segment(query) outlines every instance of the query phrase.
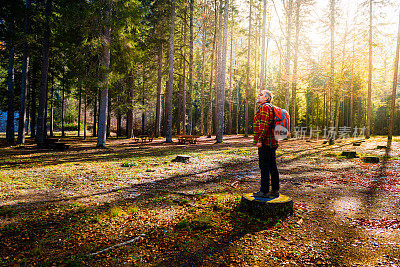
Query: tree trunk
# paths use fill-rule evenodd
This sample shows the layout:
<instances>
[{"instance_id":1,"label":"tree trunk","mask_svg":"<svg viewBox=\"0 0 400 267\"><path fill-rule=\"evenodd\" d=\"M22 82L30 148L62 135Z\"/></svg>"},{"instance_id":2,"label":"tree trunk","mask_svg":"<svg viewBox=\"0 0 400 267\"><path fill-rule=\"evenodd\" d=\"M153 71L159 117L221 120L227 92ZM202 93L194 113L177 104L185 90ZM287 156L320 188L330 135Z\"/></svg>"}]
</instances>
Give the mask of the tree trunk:
<instances>
[{"instance_id":1,"label":"tree trunk","mask_svg":"<svg viewBox=\"0 0 400 267\"><path fill-rule=\"evenodd\" d=\"M190 30L189 28L190 33L190 37L189 58L189 90L188 103L189 107L188 116L188 134L190 135L192 134L193 122L193 70L193 44L194 40L193 31L193 20L194 0L190 0Z\"/></svg>"},{"instance_id":2,"label":"tree trunk","mask_svg":"<svg viewBox=\"0 0 400 267\"><path fill-rule=\"evenodd\" d=\"M260 79L260 83L259 85L260 91L265 89L265 76L264 78L265 70L265 60L266 46L265 42L266 32L266 4L267 6L266 0L264 0L263 3L263 18L262 35L262 39L261 58L261 62Z\"/></svg>"},{"instance_id":3,"label":"tree trunk","mask_svg":"<svg viewBox=\"0 0 400 267\"><path fill-rule=\"evenodd\" d=\"M205 79L205 67L206 69L205 62L206 40L206 27L205 16L203 16L203 23L202 42L202 79L200 97L201 104L200 107L200 134L203 135L204 133L204 99Z\"/></svg>"},{"instance_id":4,"label":"tree trunk","mask_svg":"<svg viewBox=\"0 0 400 267\"><path fill-rule=\"evenodd\" d=\"M79 88L79 93L78 108L78 137L80 137L80 133L81 117L81 107L82 109L81 105L82 105L81 101L82 89L82 84Z\"/></svg>"},{"instance_id":5,"label":"tree trunk","mask_svg":"<svg viewBox=\"0 0 400 267\"><path fill-rule=\"evenodd\" d=\"M117 116L117 133L116 131L117 138L120 138L121 136L122 120L122 117L120 113L118 111Z\"/></svg>"},{"instance_id":6,"label":"tree trunk","mask_svg":"<svg viewBox=\"0 0 400 267\"><path fill-rule=\"evenodd\" d=\"M372 109L371 105L372 83L372 52L372 4L372 0L369 0L370 11L369 13L370 17L369 24L369 58L368 79L368 88L367 109L367 115L366 130L366 134L365 138L368 139L370 138L371 130L371 117Z\"/></svg>"},{"instance_id":7,"label":"tree trunk","mask_svg":"<svg viewBox=\"0 0 400 267\"><path fill-rule=\"evenodd\" d=\"M400 42L400 11L399 13L399 21L398 30L397 43L395 61L394 65L395 65L393 80L392 88L391 107L390 112L390 116L388 128L388 137L386 149L386 155L389 155L392 143L393 127L394 117L395 105L396 97L396 93L398 82L398 70L399 62Z\"/></svg>"},{"instance_id":8,"label":"tree trunk","mask_svg":"<svg viewBox=\"0 0 400 267\"><path fill-rule=\"evenodd\" d=\"M96 93L94 99L94 103L93 120L93 130L92 135L93 137L97 136L97 114L98 108L97 104L98 100L98 89L96 89Z\"/></svg>"},{"instance_id":9,"label":"tree trunk","mask_svg":"<svg viewBox=\"0 0 400 267\"><path fill-rule=\"evenodd\" d=\"M353 112L354 106L353 108L354 102L354 71L355 53L355 40L356 36L354 35L353 45L352 58L351 72L350 91L350 113L349 117L350 123L350 127L352 130L354 126L353 117Z\"/></svg>"},{"instance_id":10,"label":"tree trunk","mask_svg":"<svg viewBox=\"0 0 400 267\"><path fill-rule=\"evenodd\" d=\"M126 134L128 139L132 138L133 136L133 124L134 120L133 107L133 97L134 91L133 72L131 71L129 75L128 82L127 81L128 87L128 106L126 126Z\"/></svg>"},{"instance_id":11,"label":"tree trunk","mask_svg":"<svg viewBox=\"0 0 400 267\"><path fill-rule=\"evenodd\" d=\"M85 86L85 90L84 105L84 126L83 124L84 132L84 140L86 139L87 135L87 130L86 132L87 128L87 90Z\"/></svg>"},{"instance_id":12,"label":"tree trunk","mask_svg":"<svg viewBox=\"0 0 400 267\"><path fill-rule=\"evenodd\" d=\"M13 37L14 33L14 21L13 21L9 23L10 29L10 42L8 45L9 52L8 73L8 103L7 116L6 137L7 143L12 144L14 144L14 132L15 128L14 117L14 95L15 97L14 88L14 54L15 50Z\"/></svg>"},{"instance_id":13,"label":"tree trunk","mask_svg":"<svg viewBox=\"0 0 400 267\"><path fill-rule=\"evenodd\" d=\"M53 137L54 135L54 75L52 75L52 80L51 93L50 110L50 137Z\"/></svg>"},{"instance_id":14,"label":"tree trunk","mask_svg":"<svg viewBox=\"0 0 400 267\"><path fill-rule=\"evenodd\" d=\"M25 40L24 45L23 52L22 65L21 88L20 103L19 120L18 135L17 144L25 144L25 126L27 111L27 91L28 93L27 87L28 75L29 57L28 52L29 54L29 45L27 40ZM25 19L24 34L26 38L29 35L30 29L30 0L26 0Z\"/></svg>"},{"instance_id":15,"label":"tree trunk","mask_svg":"<svg viewBox=\"0 0 400 267\"><path fill-rule=\"evenodd\" d=\"M143 108L142 113L142 135L143 135L147 134L145 132L146 111L145 100L145 68L146 67L142 66L142 104Z\"/></svg>"},{"instance_id":16,"label":"tree trunk","mask_svg":"<svg viewBox=\"0 0 400 267\"><path fill-rule=\"evenodd\" d=\"M167 91L166 95L166 142L168 143L172 143L172 107L173 85L173 74L174 52L174 40L175 18L175 0L172 0L171 5L171 15L170 36L170 40L169 63L169 75Z\"/></svg>"},{"instance_id":17,"label":"tree trunk","mask_svg":"<svg viewBox=\"0 0 400 267\"><path fill-rule=\"evenodd\" d=\"M335 0L330 0L330 19L331 45L331 52L330 50L331 56L331 74L330 81L331 79L330 94L330 103L329 101L330 109L330 127L334 127L334 102L333 104L334 99L335 87L334 66L334 41L335 21Z\"/></svg>"},{"instance_id":18,"label":"tree trunk","mask_svg":"<svg viewBox=\"0 0 400 267\"><path fill-rule=\"evenodd\" d=\"M230 57L230 70L229 87L228 106L228 126L227 133L230 134L232 133L232 86L233 68L233 29L231 29L231 38Z\"/></svg>"},{"instance_id":19,"label":"tree trunk","mask_svg":"<svg viewBox=\"0 0 400 267\"><path fill-rule=\"evenodd\" d=\"M162 78L163 58L163 44L164 43L160 42L160 52L158 58L158 74L157 91L157 95L156 112L155 131L155 137L159 137L160 135L161 121L161 111L162 113L161 106L161 96Z\"/></svg>"},{"instance_id":20,"label":"tree trunk","mask_svg":"<svg viewBox=\"0 0 400 267\"><path fill-rule=\"evenodd\" d=\"M31 138L35 138L36 136L36 118L37 118L36 114L37 110L36 101L36 87L37 83L36 79L33 79L31 75L31 79L33 84L30 85L30 124ZM34 64L31 69L35 70L36 69ZM35 74L37 72L33 71L34 73Z\"/></svg>"},{"instance_id":21,"label":"tree trunk","mask_svg":"<svg viewBox=\"0 0 400 267\"><path fill-rule=\"evenodd\" d=\"M103 77L104 87L101 92L101 99L99 105L99 113L98 132L97 147L105 147L106 145L107 116L108 114L108 83L107 81L109 73L110 61L110 53L111 31L111 20L112 0L107 0L107 6L105 12L105 26L103 38L103 60L102 64L105 68L106 72Z\"/></svg>"},{"instance_id":22,"label":"tree trunk","mask_svg":"<svg viewBox=\"0 0 400 267\"><path fill-rule=\"evenodd\" d=\"M295 17L295 23L296 31L295 35L294 60L293 73L292 94L292 103L291 108L292 106L290 117L291 121L290 124L293 129L295 128L296 124L296 120L297 92L297 69L298 61L299 43L300 21L300 12L301 0L297 0L296 2Z\"/></svg>"},{"instance_id":23,"label":"tree trunk","mask_svg":"<svg viewBox=\"0 0 400 267\"><path fill-rule=\"evenodd\" d=\"M252 17L252 0L250 0L249 5L249 23L248 42L248 46L247 65L247 80L245 105L245 122L244 133L246 137L248 136L248 132L249 108L248 98L250 89L250 62L251 42L251 37Z\"/></svg>"},{"instance_id":24,"label":"tree trunk","mask_svg":"<svg viewBox=\"0 0 400 267\"><path fill-rule=\"evenodd\" d=\"M207 117L207 134L208 138L211 138L212 132L212 124L213 98L213 87L214 75L215 61L216 47L217 31L217 27L218 13L216 9L215 11L215 15L214 19L215 25L213 40L213 48L211 62L211 72L210 76L209 95L209 107Z\"/></svg>"},{"instance_id":25,"label":"tree trunk","mask_svg":"<svg viewBox=\"0 0 400 267\"><path fill-rule=\"evenodd\" d=\"M43 41L42 68L41 75L41 83L39 100L39 104L37 124L37 128L36 143L41 144L45 142L47 133L46 132L46 117L45 119L46 113L47 94L48 92L48 78L49 58L50 36L51 32L50 31L50 20L52 5L52 0L47 0L46 3L45 14L46 20L44 36Z\"/></svg>"},{"instance_id":26,"label":"tree trunk","mask_svg":"<svg viewBox=\"0 0 400 267\"><path fill-rule=\"evenodd\" d=\"M289 101L290 95L289 97L290 79L290 67L291 51L290 47L291 43L291 38L292 18L292 10L293 0L288 0L288 5L286 8L287 14L287 26L286 47L286 51L285 72L285 109L290 111L289 106Z\"/></svg>"},{"instance_id":27,"label":"tree trunk","mask_svg":"<svg viewBox=\"0 0 400 267\"><path fill-rule=\"evenodd\" d=\"M63 84L62 87L62 93L61 114L62 130L62 137L65 137L65 84Z\"/></svg>"},{"instance_id":28,"label":"tree trunk","mask_svg":"<svg viewBox=\"0 0 400 267\"><path fill-rule=\"evenodd\" d=\"M107 119L106 136L107 138L110 137L111 131L111 98L108 98L108 104L107 115Z\"/></svg>"},{"instance_id":29,"label":"tree trunk","mask_svg":"<svg viewBox=\"0 0 400 267\"><path fill-rule=\"evenodd\" d=\"M182 68L182 72L183 70L182 76L182 80L180 98L181 103L180 114L180 131L182 134L186 134L186 34L187 30L186 23L186 8L185 10L185 19L183 27L184 27L183 32L183 36L182 57L182 63L183 61Z\"/></svg>"},{"instance_id":30,"label":"tree trunk","mask_svg":"<svg viewBox=\"0 0 400 267\"><path fill-rule=\"evenodd\" d=\"M223 36L222 41L220 37L220 48L222 43L222 49L221 54L222 58L219 59L220 65L219 79L218 86L219 86L218 91L218 111L217 138L217 143L223 143L224 121L224 115L225 93L225 84L226 64L227 44L228 28L229 6L229 0L225 0L224 17ZM222 38L222 30L220 35Z\"/></svg>"}]
</instances>

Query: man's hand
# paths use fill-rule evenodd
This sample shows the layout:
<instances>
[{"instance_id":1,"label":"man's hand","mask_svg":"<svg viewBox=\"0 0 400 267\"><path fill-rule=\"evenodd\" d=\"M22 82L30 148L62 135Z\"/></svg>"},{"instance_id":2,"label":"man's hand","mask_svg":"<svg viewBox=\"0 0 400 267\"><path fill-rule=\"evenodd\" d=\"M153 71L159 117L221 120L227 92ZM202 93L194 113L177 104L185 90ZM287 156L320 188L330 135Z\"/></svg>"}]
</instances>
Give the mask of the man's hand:
<instances>
[{"instance_id":1,"label":"man's hand","mask_svg":"<svg viewBox=\"0 0 400 267\"><path fill-rule=\"evenodd\" d=\"M256 143L256 146L259 148L263 147L262 146L262 144L263 143L260 142Z\"/></svg>"}]
</instances>

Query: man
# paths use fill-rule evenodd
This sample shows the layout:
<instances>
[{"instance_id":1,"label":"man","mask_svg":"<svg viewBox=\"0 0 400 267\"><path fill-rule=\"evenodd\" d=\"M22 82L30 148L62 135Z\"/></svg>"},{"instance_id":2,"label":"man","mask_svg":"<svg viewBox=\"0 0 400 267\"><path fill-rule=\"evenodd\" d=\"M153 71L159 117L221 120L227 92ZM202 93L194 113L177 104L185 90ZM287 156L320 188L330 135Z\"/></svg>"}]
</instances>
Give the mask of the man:
<instances>
[{"instance_id":1,"label":"man","mask_svg":"<svg viewBox=\"0 0 400 267\"><path fill-rule=\"evenodd\" d=\"M279 197L279 175L276 163L276 150L278 146L278 141L276 140L272 126L274 118L273 108L270 104L272 100L272 92L263 89L257 98L257 103L260 105L253 121L254 139L253 144L258 147L259 161L259 167L261 171L261 187L259 192L252 194L255 196L272 198ZM271 186L272 191L270 193L270 174L271 176Z\"/></svg>"}]
</instances>

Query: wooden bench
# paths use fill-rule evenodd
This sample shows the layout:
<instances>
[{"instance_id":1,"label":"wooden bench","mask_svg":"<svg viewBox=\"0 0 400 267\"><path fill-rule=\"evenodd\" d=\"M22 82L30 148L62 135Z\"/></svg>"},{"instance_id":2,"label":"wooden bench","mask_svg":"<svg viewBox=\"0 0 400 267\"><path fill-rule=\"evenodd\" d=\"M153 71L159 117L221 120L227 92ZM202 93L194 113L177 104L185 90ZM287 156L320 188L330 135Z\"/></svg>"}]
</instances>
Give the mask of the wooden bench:
<instances>
[{"instance_id":1,"label":"wooden bench","mask_svg":"<svg viewBox=\"0 0 400 267\"><path fill-rule=\"evenodd\" d=\"M147 142L152 142L154 138L154 135L148 136L150 135L140 135L139 138L140 138L142 143Z\"/></svg>"},{"instance_id":2,"label":"wooden bench","mask_svg":"<svg viewBox=\"0 0 400 267\"><path fill-rule=\"evenodd\" d=\"M197 140L198 136L190 135L179 135L177 136L176 136L180 144L186 144L184 143L189 142L191 144L195 144Z\"/></svg>"}]
</instances>

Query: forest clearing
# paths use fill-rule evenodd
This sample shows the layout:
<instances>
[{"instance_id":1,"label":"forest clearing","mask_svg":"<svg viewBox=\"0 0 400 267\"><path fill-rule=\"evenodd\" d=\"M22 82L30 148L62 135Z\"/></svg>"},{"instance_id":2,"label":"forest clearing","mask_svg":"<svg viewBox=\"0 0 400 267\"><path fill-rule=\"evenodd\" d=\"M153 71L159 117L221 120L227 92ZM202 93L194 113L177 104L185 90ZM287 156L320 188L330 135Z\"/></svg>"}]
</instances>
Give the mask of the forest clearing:
<instances>
[{"instance_id":1,"label":"forest clearing","mask_svg":"<svg viewBox=\"0 0 400 267\"><path fill-rule=\"evenodd\" d=\"M144 144L124 139L109 139L106 149L97 149L95 138L84 141L73 137L67 138L71 146L67 151L57 152L37 148L28 142L24 147L1 147L0 241L3 245L0 253L1 265L27 264L60 265L108 265L207 266L212 265L251 266L316 265L327 266L395 266L400 264L400 168L400 138L394 137L392 154L385 158L385 149L377 149L378 145L386 144L386 137L373 137L355 148L353 139L338 140L334 145L323 144L323 140L288 140L281 142L278 152L278 166L281 176L281 191L294 199L294 213L283 220L262 220L251 217L237 210L241 195L258 189L260 179L256 149L252 144L252 138L239 135L229 135L222 144L215 144L215 139L200 137L197 144L166 143L160 139ZM189 163L170 162L179 154L191 155ZM361 159L368 155L379 156L379 164L365 163ZM340 156L341 151L357 151L358 158L350 159Z\"/></svg>"},{"instance_id":2,"label":"forest clearing","mask_svg":"<svg viewBox=\"0 0 400 267\"><path fill-rule=\"evenodd\" d=\"M2 0L0 6L0 266L317 266L400 266L400 87L399 70L400 46L400 6L397 0L41 0ZM266 216L252 208L252 204L262 209ZM278 216L278 204L286 214Z\"/></svg>"}]
</instances>

